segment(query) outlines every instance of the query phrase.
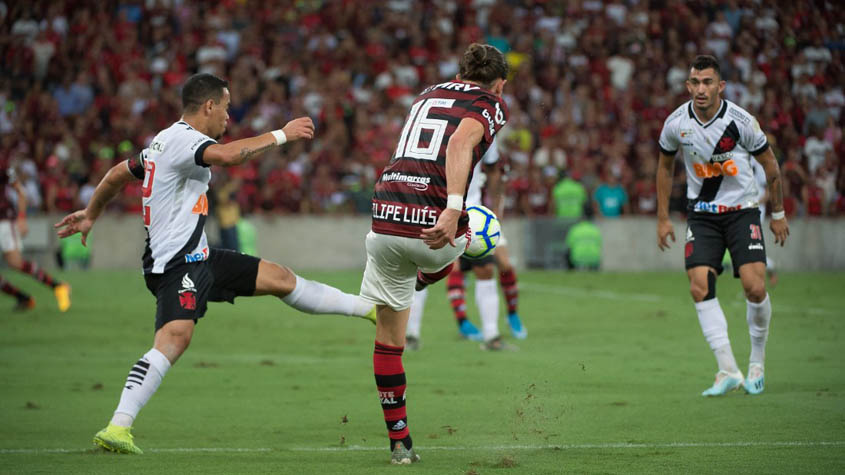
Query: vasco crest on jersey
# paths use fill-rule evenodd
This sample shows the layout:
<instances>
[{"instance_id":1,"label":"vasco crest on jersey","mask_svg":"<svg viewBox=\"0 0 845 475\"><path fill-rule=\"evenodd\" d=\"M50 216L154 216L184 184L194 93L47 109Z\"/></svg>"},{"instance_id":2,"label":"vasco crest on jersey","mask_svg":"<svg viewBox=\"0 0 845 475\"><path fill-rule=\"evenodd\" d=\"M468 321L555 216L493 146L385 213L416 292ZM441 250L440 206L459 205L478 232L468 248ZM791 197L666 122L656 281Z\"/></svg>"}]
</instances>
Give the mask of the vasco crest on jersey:
<instances>
[{"instance_id":1,"label":"vasco crest on jersey","mask_svg":"<svg viewBox=\"0 0 845 475\"><path fill-rule=\"evenodd\" d=\"M181 307L186 310L196 310L196 289L193 282L186 273L182 279L182 288L178 292Z\"/></svg>"},{"instance_id":2,"label":"vasco crest on jersey","mask_svg":"<svg viewBox=\"0 0 845 475\"><path fill-rule=\"evenodd\" d=\"M717 147L717 153L725 153L731 151L736 145L736 141L732 138L728 136L723 136L719 141Z\"/></svg>"}]
</instances>

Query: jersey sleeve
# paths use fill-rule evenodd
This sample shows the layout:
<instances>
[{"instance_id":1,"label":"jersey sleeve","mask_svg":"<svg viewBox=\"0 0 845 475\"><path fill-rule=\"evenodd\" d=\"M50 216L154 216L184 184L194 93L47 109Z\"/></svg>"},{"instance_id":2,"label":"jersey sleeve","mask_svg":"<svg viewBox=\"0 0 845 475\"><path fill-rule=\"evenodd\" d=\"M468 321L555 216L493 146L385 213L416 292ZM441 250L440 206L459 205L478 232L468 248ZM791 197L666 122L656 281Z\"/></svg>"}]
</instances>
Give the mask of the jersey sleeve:
<instances>
[{"instance_id":1,"label":"jersey sleeve","mask_svg":"<svg viewBox=\"0 0 845 475\"><path fill-rule=\"evenodd\" d=\"M508 117L508 111L506 106L502 100L493 96L484 95L474 100L471 105L467 108L464 117L470 117L481 123L484 128L484 141L488 143L492 143L494 135L506 124Z\"/></svg>"},{"instance_id":2,"label":"jersey sleeve","mask_svg":"<svg viewBox=\"0 0 845 475\"><path fill-rule=\"evenodd\" d=\"M145 149L137 155L128 159L127 159L126 163L129 170L132 175L136 178L140 180L144 180L146 161L146 157L149 149Z\"/></svg>"},{"instance_id":3,"label":"jersey sleeve","mask_svg":"<svg viewBox=\"0 0 845 475\"><path fill-rule=\"evenodd\" d=\"M676 119L676 114L672 114L665 121L659 138L658 145L661 152L666 155L673 156L677 153L679 146L679 139L678 122Z\"/></svg>"},{"instance_id":4,"label":"jersey sleeve","mask_svg":"<svg viewBox=\"0 0 845 475\"><path fill-rule=\"evenodd\" d=\"M769 146L766 135L762 130L757 119L752 117L749 123L740 129L740 138L739 143L750 153L755 156L759 155L767 150Z\"/></svg>"},{"instance_id":5,"label":"jersey sleeve","mask_svg":"<svg viewBox=\"0 0 845 475\"><path fill-rule=\"evenodd\" d=\"M211 166L202 159L206 148L217 143L216 141L198 131L191 129L184 133L189 134L187 138L189 144L188 149L189 154L186 154L185 159L186 163L180 164L186 166L191 164L202 167L207 167Z\"/></svg>"}]
</instances>

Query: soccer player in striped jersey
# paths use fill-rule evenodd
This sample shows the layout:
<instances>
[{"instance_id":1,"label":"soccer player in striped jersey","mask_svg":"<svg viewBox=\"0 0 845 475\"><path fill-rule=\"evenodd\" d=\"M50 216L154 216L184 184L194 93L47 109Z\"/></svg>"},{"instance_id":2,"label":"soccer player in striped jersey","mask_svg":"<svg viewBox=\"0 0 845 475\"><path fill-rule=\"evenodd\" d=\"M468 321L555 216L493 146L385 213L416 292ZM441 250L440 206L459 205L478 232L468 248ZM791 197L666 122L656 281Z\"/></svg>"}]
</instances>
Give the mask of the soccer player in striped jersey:
<instances>
[{"instance_id":1,"label":"soccer player in striped jersey","mask_svg":"<svg viewBox=\"0 0 845 475\"><path fill-rule=\"evenodd\" d=\"M367 261L361 285L361 297L376 305L378 317L373 361L377 389L387 427L393 464L406 464L420 460L413 449L406 414L406 379L402 361L407 323L415 289L419 290L447 276L455 260L464 252L469 241L468 218L464 203L473 168L491 145L494 137L507 121L507 109L501 97L508 71L507 64L501 52L491 45L472 44L462 55L456 80L428 87L413 102L392 159L376 183L373 201L373 226L366 239Z\"/></svg>"},{"instance_id":2,"label":"soccer player in striped jersey","mask_svg":"<svg viewBox=\"0 0 845 475\"><path fill-rule=\"evenodd\" d=\"M210 166L237 166L288 141L313 138L314 127L310 118L305 117L292 120L281 129L224 144L217 142L226 129L230 96L227 82L210 74L198 74L188 79L182 90L183 118L157 134L142 154L112 167L97 187L86 208L69 215L56 225L61 238L81 232L83 245L94 223L109 202L132 180L143 180L142 200L144 225L147 233L146 246L142 261L146 285L157 301L153 347L138 360L129 372L119 403L108 426L95 435L94 443L107 450L124 453L142 453L135 444L130 429L138 413L158 388L165 374L186 350L191 341L196 321L204 316L209 301L233 303L237 296L273 295L297 310L313 314L338 314L375 320L375 306L354 295L346 294L335 288L302 278L285 266L238 252L208 247L204 227L208 209L206 194L211 176Z\"/></svg>"},{"instance_id":3,"label":"soccer player in striped jersey","mask_svg":"<svg viewBox=\"0 0 845 475\"><path fill-rule=\"evenodd\" d=\"M669 247L668 238L675 239L669 208L675 154L682 149L687 174L689 209L685 248L685 265L695 306L703 333L716 358L719 369L712 386L703 392L702 396L717 396L742 387L752 395L763 391L765 350L772 310L765 284L766 255L758 206L759 195L750 160L757 160L765 172L772 211L770 226L776 242L783 246L789 233L783 206L782 181L777 161L757 120L742 108L719 97L725 87L717 59L702 54L693 61L686 84L692 99L678 108L666 119L659 140L660 155L656 178L658 201L657 243L661 251ZM725 317L716 295L716 277L723 271L722 260L726 248L731 252L734 276L741 279L747 301L746 319L749 327L751 350L747 378L743 379L731 349Z\"/></svg>"},{"instance_id":4,"label":"soccer player in striped jersey","mask_svg":"<svg viewBox=\"0 0 845 475\"><path fill-rule=\"evenodd\" d=\"M481 349L494 351L517 348L502 339L498 329L499 307L499 298L495 277L497 267L499 279L506 301L508 312L508 323L514 338L525 339L528 334L517 313L518 293L515 270L511 264L504 235L501 235L493 255L480 259L471 259L461 256L447 279L447 295L454 313L461 336L470 340L482 341ZM482 194L501 217L503 207L502 172L495 141L475 167L466 198L467 206L483 205ZM422 320L428 289L415 292L406 335L407 349L418 349L421 344L420 336ZM482 324L481 332L467 319L465 298L466 294L464 273L471 269L475 275L475 299Z\"/></svg>"},{"instance_id":5,"label":"soccer player in striped jersey","mask_svg":"<svg viewBox=\"0 0 845 475\"><path fill-rule=\"evenodd\" d=\"M58 308L61 312L66 312L71 305L69 284L61 282L54 278L36 263L23 257L22 252L22 237L26 235L28 231L26 215L26 196L22 185L18 179L13 166L9 163L2 163L0 167L0 211L0 250L6 263L12 268L29 275L52 289L57 300ZM14 310L27 310L35 307L35 301L31 296L15 287L0 276L0 291L16 298L17 302ZM16 195L17 201L13 203L10 197L12 190Z\"/></svg>"}]
</instances>

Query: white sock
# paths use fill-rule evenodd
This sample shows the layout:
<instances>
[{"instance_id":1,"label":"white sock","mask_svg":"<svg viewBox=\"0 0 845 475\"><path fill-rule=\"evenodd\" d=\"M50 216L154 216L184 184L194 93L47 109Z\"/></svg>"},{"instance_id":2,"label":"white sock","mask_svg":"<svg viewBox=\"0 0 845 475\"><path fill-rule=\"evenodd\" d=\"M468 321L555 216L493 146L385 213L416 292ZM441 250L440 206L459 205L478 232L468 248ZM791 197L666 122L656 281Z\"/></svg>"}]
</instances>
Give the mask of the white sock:
<instances>
[{"instance_id":1,"label":"white sock","mask_svg":"<svg viewBox=\"0 0 845 475\"><path fill-rule=\"evenodd\" d=\"M303 312L311 314L336 314L360 317L364 316L372 309L372 304L366 302L357 295L347 294L335 288L319 282L308 280L296 275L296 285L293 291L282 299L288 305Z\"/></svg>"},{"instance_id":2,"label":"white sock","mask_svg":"<svg viewBox=\"0 0 845 475\"><path fill-rule=\"evenodd\" d=\"M164 376L170 368L171 364L164 354L154 348L146 353L133 367L130 371L117 408L111 420L112 424L127 427L131 426L138 413L158 388Z\"/></svg>"},{"instance_id":3,"label":"white sock","mask_svg":"<svg viewBox=\"0 0 845 475\"><path fill-rule=\"evenodd\" d=\"M704 337L710 346L716 357L718 365L720 370L733 374L739 372L736 362L731 349L727 331L727 323L723 312L716 297L712 299L695 303L695 306Z\"/></svg>"},{"instance_id":4,"label":"white sock","mask_svg":"<svg viewBox=\"0 0 845 475\"><path fill-rule=\"evenodd\" d=\"M477 279L475 286L475 300L480 314L482 325L482 335L484 340L488 341L499 336L498 326L499 306L499 302L498 285L496 279L480 280Z\"/></svg>"},{"instance_id":5,"label":"white sock","mask_svg":"<svg viewBox=\"0 0 845 475\"><path fill-rule=\"evenodd\" d=\"M414 292L414 299L411 308L406 332L406 336L413 337L419 339L421 332L421 327L425 304L428 292L428 287L422 290Z\"/></svg>"},{"instance_id":6,"label":"white sock","mask_svg":"<svg viewBox=\"0 0 845 475\"><path fill-rule=\"evenodd\" d=\"M768 335L771 316L771 304L768 293L763 301L758 304L747 300L747 320L751 343L751 349L750 362L763 364L765 357L765 347Z\"/></svg>"}]
</instances>

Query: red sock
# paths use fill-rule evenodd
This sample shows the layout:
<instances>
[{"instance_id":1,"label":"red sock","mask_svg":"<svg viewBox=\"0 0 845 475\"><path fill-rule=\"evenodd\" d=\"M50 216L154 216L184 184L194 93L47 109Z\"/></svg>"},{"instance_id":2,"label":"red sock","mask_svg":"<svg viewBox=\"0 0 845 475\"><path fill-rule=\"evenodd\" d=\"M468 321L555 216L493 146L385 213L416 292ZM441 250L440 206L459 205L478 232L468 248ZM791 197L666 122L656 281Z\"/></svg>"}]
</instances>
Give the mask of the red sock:
<instances>
[{"instance_id":1,"label":"red sock","mask_svg":"<svg viewBox=\"0 0 845 475\"><path fill-rule=\"evenodd\" d=\"M465 288L463 271L461 273L459 266L455 266L454 270L449 274L447 282L447 294L456 318L459 322L466 319Z\"/></svg>"},{"instance_id":2,"label":"red sock","mask_svg":"<svg viewBox=\"0 0 845 475\"><path fill-rule=\"evenodd\" d=\"M499 277L500 284L504 293L508 311L508 315L517 312L518 300L518 291L516 275L513 270L509 270L500 272Z\"/></svg>"},{"instance_id":3,"label":"red sock","mask_svg":"<svg viewBox=\"0 0 845 475\"><path fill-rule=\"evenodd\" d=\"M425 273L418 271L417 277L417 281L422 283L426 285L430 285L435 283L441 280L451 273L452 269L452 264L444 268L439 271L430 273Z\"/></svg>"},{"instance_id":4,"label":"red sock","mask_svg":"<svg viewBox=\"0 0 845 475\"><path fill-rule=\"evenodd\" d=\"M21 271L28 274L32 276L37 280L51 287L55 287L59 284L51 276L42 269L36 263L29 261L24 261L22 266Z\"/></svg>"},{"instance_id":5,"label":"red sock","mask_svg":"<svg viewBox=\"0 0 845 475\"><path fill-rule=\"evenodd\" d=\"M30 296L24 293L10 283L2 277L0 277L0 291L14 297L19 301L25 301L30 299Z\"/></svg>"},{"instance_id":6,"label":"red sock","mask_svg":"<svg viewBox=\"0 0 845 475\"><path fill-rule=\"evenodd\" d=\"M405 401L406 378L401 359L404 348L386 345L376 341L373 358L374 373L379 396L390 441L391 451L397 441L401 441L408 450L412 447L412 443L408 428Z\"/></svg>"}]
</instances>

